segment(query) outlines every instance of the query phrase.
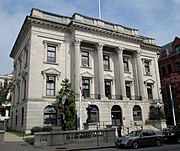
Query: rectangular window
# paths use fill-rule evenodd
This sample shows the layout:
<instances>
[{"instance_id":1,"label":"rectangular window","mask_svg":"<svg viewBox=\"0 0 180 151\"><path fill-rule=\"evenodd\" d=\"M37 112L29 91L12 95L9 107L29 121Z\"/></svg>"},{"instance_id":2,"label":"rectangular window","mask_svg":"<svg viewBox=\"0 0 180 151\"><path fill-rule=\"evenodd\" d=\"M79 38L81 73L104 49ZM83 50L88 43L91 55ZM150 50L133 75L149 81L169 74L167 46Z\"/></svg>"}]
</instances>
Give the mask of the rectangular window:
<instances>
[{"instance_id":1,"label":"rectangular window","mask_svg":"<svg viewBox=\"0 0 180 151\"><path fill-rule=\"evenodd\" d=\"M83 77L82 81L83 89L83 94L81 94L85 97L90 97L90 79L84 79Z\"/></svg>"},{"instance_id":2,"label":"rectangular window","mask_svg":"<svg viewBox=\"0 0 180 151\"><path fill-rule=\"evenodd\" d=\"M28 50L26 50L25 53L25 62L24 66L26 67L28 63Z\"/></svg>"},{"instance_id":3,"label":"rectangular window","mask_svg":"<svg viewBox=\"0 0 180 151\"><path fill-rule=\"evenodd\" d=\"M48 45L47 48L47 62L52 62L52 63L56 62L56 48L57 47L53 46Z\"/></svg>"},{"instance_id":4,"label":"rectangular window","mask_svg":"<svg viewBox=\"0 0 180 151\"><path fill-rule=\"evenodd\" d=\"M147 89L148 99L153 99L153 93L152 88L152 84L148 83L147 85Z\"/></svg>"},{"instance_id":5,"label":"rectangular window","mask_svg":"<svg viewBox=\"0 0 180 151\"><path fill-rule=\"evenodd\" d=\"M126 95L130 100L131 98L131 82L129 81L125 81L126 91Z\"/></svg>"},{"instance_id":6,"label":"rectangular window","mask_svg":"<svg viewBox=\"0 0 180 151\"><path fill-rule=\"evenodd\" d=\"M150 61L144 61L145 74L149 75L150 73Z\"/></svg>"},{"instance_id":7,"label":"rectangular window","mask_svg":"<svg viewBox=\"0 0 180 151\"><path fill-rule=\"evenodd\" d=\"M82 66L89 67L89 53L84 51L82 51L81 56Z\"/></svg>"},{"instance_id":8,"label":"rectangular window","mask_svg":"<svg viewBox=\"0 0 180 151\"><path fill-rule=\"evenodd\" d=\"M109 80L105 80L105 94L107 98L108 96L108 99L111 99L111 81Z\"/></svg>"},{"instance_id":9,"label":"rectangular window","mask_svg":"<svg viewBox=\"0 0 180 151\"><path fill-rule=\"evenodd\" d=\"M124 70L125 71L129 71L129 69L128 58L123 58Z\"/></svg>"},{"instance_id":10,"label":"rectangular window","mask_svg":"<svg viewBox=\"0 0 180 151\"><path fill-rule=\"evenodd\" d=\"M168 67L168 74L172 73L172 69L171 64L168 64L167 69Z\"/></svg>"},{"instance_id":11,"label":"rectangular window","mask_svg":"<svg viewBox=\"0 0 180 151\"><path fill-rule=\"evenodd\" d=\"M180 62L176 62L176 71L180 71Z\"/></svg>"},{"instance_id":12,"label":"rectangular window","mask_svg":"<svg viewBox=\"0 0 180 151\"><path fill-rule=\"evenodd\" d=\"M107 55L103 55L103 60L104 70L109 70L110 68L110 57Z\"/></svg>"},{"instance_id":13,"label":"rectangular window","mask_svg":"<svg viewBox=\"0 0 180 151\"><path fill-rule=\"evenodd\" d=\"M26 99L26 79L24 79L24 94L23 98Z\"/></svg>"},{"instance_id":14,"label":"rectangular window","mask_svg":"<svg viewBox=\"0 0 180 151\"><path fill-rule=\"evenodd\" d=\"M47 76L46 87L46 95L49 96L55 96L55 77L53 76Z\"/></svg>"},{"instance_id":15,"label":"rectangular window","mask_svg":"<svg viewBox=\"0 0 180 151\"><path fill-rule=\"evenodd\" d=\"M164 66L160 69L162 70L162 76L166 75L166 68Z\"/></svg>"}]
</instances>

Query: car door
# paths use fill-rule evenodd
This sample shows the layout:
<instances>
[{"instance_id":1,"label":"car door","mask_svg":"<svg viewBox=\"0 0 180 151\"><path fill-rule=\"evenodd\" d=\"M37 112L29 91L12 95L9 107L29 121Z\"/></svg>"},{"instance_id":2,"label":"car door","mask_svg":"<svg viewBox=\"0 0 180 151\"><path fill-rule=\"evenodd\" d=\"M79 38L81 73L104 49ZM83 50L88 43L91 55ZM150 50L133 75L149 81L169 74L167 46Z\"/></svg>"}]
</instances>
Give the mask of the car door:
<instances>
[{"instance_id":1,"label":"car door","mask_svg":"<svg viewBox=\"0 0 180 151\"><path fill-rule=\"evenodd\" d=\"M149 143L149 136L147 131L143 131L140 136L139 140L139 144L142 146L147 146Z\"/></svg>"}]
</instances>

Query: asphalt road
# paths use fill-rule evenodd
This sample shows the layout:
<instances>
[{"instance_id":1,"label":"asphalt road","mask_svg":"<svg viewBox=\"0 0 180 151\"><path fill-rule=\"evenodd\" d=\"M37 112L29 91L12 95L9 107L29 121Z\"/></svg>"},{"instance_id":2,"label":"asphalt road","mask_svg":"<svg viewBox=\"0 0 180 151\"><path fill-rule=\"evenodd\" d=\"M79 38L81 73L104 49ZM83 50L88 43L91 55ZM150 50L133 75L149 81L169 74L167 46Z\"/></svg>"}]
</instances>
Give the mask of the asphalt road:
<instances>
[{"instance_id":1,"label":"asphalt road","mask_svg":"<svg viewBox=\"0 0 180 151\"><path fill-rule=\"evenodd\" d=\"M180 151L180 144L165 144L159 147L146 147L135 149L130 149L124 148L126 149L118 148L111 148L97 149L91 151L119 151L117 150L122 151Z\"/></svg>"}]
</instances>

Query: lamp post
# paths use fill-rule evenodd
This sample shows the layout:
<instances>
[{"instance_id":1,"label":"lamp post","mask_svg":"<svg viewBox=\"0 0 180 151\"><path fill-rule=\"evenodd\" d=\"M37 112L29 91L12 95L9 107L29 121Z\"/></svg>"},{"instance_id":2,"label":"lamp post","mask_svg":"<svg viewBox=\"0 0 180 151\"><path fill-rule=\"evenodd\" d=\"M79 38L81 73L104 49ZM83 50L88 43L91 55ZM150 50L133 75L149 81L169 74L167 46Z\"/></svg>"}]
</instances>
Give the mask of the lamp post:
<instances>
[{"instance_id":1,"label":"lamp post","mask_svg":"<svg viewBox=\"0 0 180 151\"><path fill-rule=\"evenodd\" d=\"M158 102L156 107L158 111L158 118L160 121L161 117L161 112L160 112L162 105Z\"/></svg>"}]
</instances>

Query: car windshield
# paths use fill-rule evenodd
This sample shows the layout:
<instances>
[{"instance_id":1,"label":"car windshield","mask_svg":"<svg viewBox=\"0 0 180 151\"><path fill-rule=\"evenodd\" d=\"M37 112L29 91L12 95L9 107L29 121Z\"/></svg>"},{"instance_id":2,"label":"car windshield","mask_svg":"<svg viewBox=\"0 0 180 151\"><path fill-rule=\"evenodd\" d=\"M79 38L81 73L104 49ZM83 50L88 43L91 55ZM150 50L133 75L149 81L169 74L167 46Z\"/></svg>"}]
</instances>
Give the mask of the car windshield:
<instances>
[{"instance_id":1,"label":"car windshield","mask_svg":"<svg viewBox=\"0 0 180 151\"><path fill-rule=\"evenodd\" d=\"M142 131L134 131L130 132L127 136L131 136L131 137L135 136L139 136L141 132Z\"/></svg>"},{"instance_id":2,"label":"car windshield","mask_svg":"<svg viewBox=\"0 0 180 151\"><path fill-rule=\"evenodd\" d=\"M172 128L174 130L180 130L180 125L177 125Z\"/></svg>"}]
</instances>

